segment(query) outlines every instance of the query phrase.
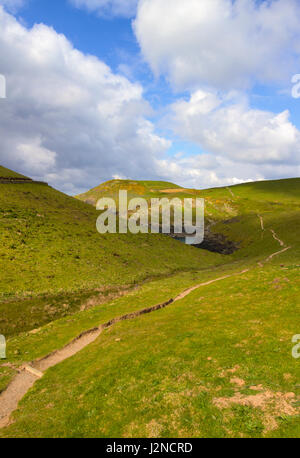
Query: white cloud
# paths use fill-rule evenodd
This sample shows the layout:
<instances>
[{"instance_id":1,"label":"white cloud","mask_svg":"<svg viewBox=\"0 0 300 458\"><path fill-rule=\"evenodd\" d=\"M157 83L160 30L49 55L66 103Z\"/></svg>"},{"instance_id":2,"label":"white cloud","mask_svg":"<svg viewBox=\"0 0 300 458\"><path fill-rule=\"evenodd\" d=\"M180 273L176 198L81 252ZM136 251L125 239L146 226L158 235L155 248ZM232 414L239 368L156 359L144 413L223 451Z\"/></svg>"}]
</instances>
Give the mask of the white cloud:
<instances>
[{"instance_id":1,"label":"white cloud","mask_svg":"<svg viewBox=\"0 0 300 458\"><path fill-rule=\"evenodd\" d=\"M47 149L41 145L41 138L32 138L30 143L17 143L14 157L14 161L18 161L18 167L21 167L23 169L30 169L32 175L38 175L47 172L48 169L55 166L56 157L56 153Z\"/></svg>"},{"instance_id":2,"label":"white cloud","mask_svg":"<svg viewBox=\"0 0 300 458\"><path fill-rule=\"evenodd\" d=\"M289 82L292 74L299 72L300 38L300 2L296 0L269 0L259 3L254 0L171 0L140 0L134 28L144 56L156 74L165 74L176 88L194 90L205 85L221 89L243 88L255 81L266 83L282 81Z\"/></svg>"},{"instance_id":3,"label":"white cloud","mask_svg":"<svg viewBox=\"0 0 300 458\"><path fill-rule=\"evenodd\" d=\"M249 107L248 98L241 91L257 82L269 84L283 81L290 84L291 75L297 71L300 54L300 2L295 0L274 0L259 2L252 0L174 0L170 2L163 0L140 0L134 29L144 57L156 75L165 75L176 89L188 90L191 94L189 100L179 100L171 106L169 116L165 119L164 128L172 128L176 135L197 145L204 154L187 156L183 154L173 159L164 158L156 162L162 176L172 175L173 180L189 186L215 186L238 183L244 181L287 176L296 176L300 174L300 133L290 120L288 110L278 114Z\"/></svg>"},{"instance_id":4,"label":"white cloud","mask_svg":"<svg viewBox=\"0 0 300 458\"><path fill-rule=\"evenodd\" d=\"M55 186L68 192L81 191L110 178L114 175L140 177L151 177L154 161L169 148L170 142L155 133L153 124L145 118L152 111L143 97L143 91L141 85L131 83L124 77L113 73L108 66L95 57L85 55L73 48L70 42L62 35L57 34L53 29L44 25L36 25L31 29L27 29L0 7L0 73L5 75L7 83L7 99L0 100L0 136L1 140L0 163L9 167L48 181Z\"/></svg>"},{"instance_id":5,"label":"white cloud","mask_svg":"<svg viewBox=\"0 0 300 458\"><path fill-rule=\"evenodd\" d=\"M171 122L176 133L180 134L182 137L198 144L205 150L240 163L261 164L270 164L274 166L282 164L300 164L300 131L289 121L289 114L287 110L277 115L270 112L249 108L246 99L234 93L220 96L216 93L199 90L192 94L188 101L180 100L172 105L172 117Z\"/></svg>"},{"instance_id":6,"label":"white cloud","mask_svg":"<svg viewBox=\"0 0 300 458\"><path fill-rule=\"evenodd\" d=\"M24 5L25 1L26 0L0 0L0 6L3 6L7 8L7 10L14 12Z\"/></svg>"},{"instance_id":7,"label":"white cloud","mask_svg":"<svg viewBox=\"0 0 300 458\"><path fill-rule=\"evenodd\" d=\"M83 8L91 12L95 12L102 16L107 16L105 15L113 16L134 17L136 12L137 4L138 0L69 0L75 7L79 8Z\"/></svg>"},{"instance_id":8,"label":"white cloud","mask_svg":"<svg viewBox=\"0 0 300 458\"><path fill-rule=\"evenodd\" d=\"M157 175L168 181L172 181L183 186L190 188L196 188L200 189L214 187L233 185L251 181L258 181L266 179L278 179L288 177L295 177L300 176L300 164L282 164L277 166L272 163L260 164L240 162L223 156L208 154L198 154L200 155L187 156L177 159L161 159L157 161L156 166Z\"/></svg>"},{"instance_id":9,"label":"white cloud","mask_svg":"<svg viewBox=\"0 0 300 458\"><path fill-rule=\"evenodd\" d=\"M143 89L140 84L130 82L126 77L113 73L107 65L95 57L86 55L75 49L65 36L44 25L37 25L29 30L0 7L0 73L5 75L7 83L7 99L0 99L0 163L38 179L42 179L64 191L74 194L85 190L113 177L124 177L136 179L163 179L176 182L180 185L198 188L234 184L252 179L275 178L300 175L299 156L299 132L290 121L287 110L279 115L249 108L247 100L238 93L228 93L222 96L216 91L193 91L190 100L179 100L171 106L167 127L171 125L176 135L195 143L204 154L188 156L183 152L175 157L165 154L172 143L156 133L154 124L146 118L153 112L143 96Z\"/></svg>"},{"instance_id":10,"label":"white cloud","mask_svg":"<svg viewBox=\"0 0 300 458\"><path fill-rule=\"evenodd\" d=\"M235 164L234 162L219 156L215 157L210 154L200 154L193 156L185 157L178 159L162 159L157 161L157 171L162 178L179 184L188 188L206 188L238 184L250 181L263 179L265 177L254 167L250 168Z\"/></svg>"}]
</instances>

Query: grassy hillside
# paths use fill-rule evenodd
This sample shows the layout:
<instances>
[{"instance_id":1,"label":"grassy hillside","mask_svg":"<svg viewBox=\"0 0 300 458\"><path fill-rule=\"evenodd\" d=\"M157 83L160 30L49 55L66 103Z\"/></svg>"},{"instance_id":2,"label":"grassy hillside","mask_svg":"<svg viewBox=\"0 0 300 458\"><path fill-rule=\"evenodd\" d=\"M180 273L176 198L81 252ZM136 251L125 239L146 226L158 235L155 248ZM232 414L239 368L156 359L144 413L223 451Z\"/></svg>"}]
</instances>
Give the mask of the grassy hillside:
<instances>
[{"instance_id":1,"label":"grassy hillside","mask_svg":"<svg viewBox=\"0 0 300 458\"><path fill-rule=\"evenodd\" d=\"M1 309L10 336L8 340L8 365L0 366L0 393L23 363L31 361L33 366L39 368L39 359L62 348L82 333L114 319L177 298L166 308L119 322L105 329L95 341L62 362L53 365L26 395L13 415L13 424L0 430L0 437L300 437L300 421L299 360L292 358L292 336L299 333L300 261L300 179L247 184L201 191L185 190L168 183L150 184L139 191L148 198L152 195L200 196L206 198L206 218L212 225L210 230L235 242L239 249L227 256L188 247L165 236L101 236L94 232L96 210L91 206L39 185L10 185L0 206L8 204L1 220L7 250L12 250L9 239L28 221L27 229L15 249L18 269L12 270L13 262L5 258L11 274L3 283L6 292ZM106 185L105 195L111 195L125 184L119 181ZM27 327L11 326L21 313ZM119 297L120 285L137 285ZM21 283L19 294L28 297L16 300L14 290ZM33 327L33 316L40 328L28 333ZM22 262L29 267L22 276ZM178 295L189 288L189 294Z\"/></svg>"},{"instance_id":2,"label":"grassy hillside","mask_svg":"<svg viewBox=\"0 0 300 458\"><path fill-rule=\"evenodd\" d=\"M29 178L25 176L11 170L4 167L0 165L0 177L5 178Z\"/></svg>"},{"instance_id":3,"label":"grassy hillside","mask_svg":"<svg viewBox=\"0 0 300 458\"><path fill-rule=\"evenodd\" d=\"M180 187L172 183L167 182L151 181L116 180L111 180L100 185L80 195L76 196L79 200L83 201L95 206L100 197L114 197L118 202L119 190L127 190L129 198L138 197L150 197L159 195L161 190L173 190L177 192L180 188Z\"/></svg>"},{"instance_id":4,"label":"grassy hillside","mask_svg":"<svg viewBox=\"0 0 300 458\"><path fill-rule=\"evenodd\" d=\"M197 290L168 308L130 321L124 321L105 331L96 341L74 356L49 370L23 400L14 416L15 423L0 432L2 437L272 437L299 437L299 408L298 361L291 357L291 341L299 313L299 247L291 261L286 253L263 268L258 266L243 275L237 275ZM72 324L63 319L42 329L36 334L25 335L11 340L9 346L10 360L15 362L38 358L63 345L73 338L76 331L87 329L120 315L173 297L190 285L245 269L246 263L241 263L226 269L222 268L201 274L186 274L150 283L126 297L115 300L105 307L98 307L76 315Z\"/></svg>"},{"instance_id":5,"label":"grassy hillside","mask_svg":"<svg viewBox=\"0 0 300 458\"><path fill-rule=\"evenodd\" d=\"M299 201L300 197L300 178L294 178L290 179L283 179L279 180L254 182L224 187L213 188L205 190L186 189L170 182L148 181L120 180L112 180L104 183L90 190L83 194L76 196L79 200L84 200L86 197L94 195L96 199L100 198L104 195L110 195L124 189L137 195L148 197L155 195L176 194L183 194L187 197L192 195L197 196L211 196L216 198L231 199L234 197L244 197L253 200L269 200L273 202L284 200L293 201Z\"/></svg>"},{"instance_id":6,"label":"grassy hillside","mask_svg":"<svg viewBox=\"0 0 300 458\"><path fill-rule=\"evenodd\" d=\"M300 196L300 178L270 181L264 181L226 187L214 188L206 190L185 189L171 183L164 182L144 181L114 180L104 183L93 189L76 197L80 200L95 205L101 197L112 197L118 200L119 190L128 190L128 198L137 197L145 197L149 202L151 198L161 198L165 197L172 198L205 198L206 208L206 219L222 220L242 214L249 214L253 212L264 211L274 211L282 209L283 204L289 204L293 206L299 206Z\"/></svg>"},{"instance_id":7,"label":"grassy hillside","mask_svg":"<svg viewBox=\"0 0 300 458\"><path fill-rule=\"evenodd\" d=\"M49 187L33 183L19 184L0 184L0 220L1 236L0 261L2 274L0 280L0 325L2 333L8 336L36 328L60 317L69 315L92 303L102 303L131 286L152 277L166 275L179 270L198 270L242 259L255 260L272 249L273 238L263 239L255 236L259 213L283 234L288 230L288 236L297 232L289 230L300 209L300 179L261 182L202 191L184 190L171 183L147 182L111 181L99 187L107 196L118 192L119 188L135 189L133 193L145 196L171 195L192 197L191 195L205 197L207 222L215 222L210 231L225 236L227 240L234 242L239 249L229 257L185 246L165 236L157 235L101 235L96 232L95 224L98 214L94 208ZM6 176L13 176L13 172L5 169Z\"/></svg>"},{"instance_id":8,"label":"grassy hillside","mask_svg":"<svg viewBox=\"0 0 300 458\"><path fill-rule=\"evenodd\" d=\"M164 236L139 235L100 235L96 230L96 221L98 213L94 208L44 185L32 183L20 184L0 184L0 267L1 271L0 284L0 332L7 336L37 327L61 316L70 314L77 310L90 299L101 302L109 295L128 285L133 285L154 276L167 275L177 270L195 270L221 262L220 256L193 249Z\"/></svg>"}]
</instances>

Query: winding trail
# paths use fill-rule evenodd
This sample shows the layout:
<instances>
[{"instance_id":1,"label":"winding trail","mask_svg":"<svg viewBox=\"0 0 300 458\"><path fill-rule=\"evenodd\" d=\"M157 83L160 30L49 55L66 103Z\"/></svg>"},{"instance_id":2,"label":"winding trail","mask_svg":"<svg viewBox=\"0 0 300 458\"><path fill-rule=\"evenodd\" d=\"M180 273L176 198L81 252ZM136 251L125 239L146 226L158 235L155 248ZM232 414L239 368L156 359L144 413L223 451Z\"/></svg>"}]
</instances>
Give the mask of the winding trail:
<instances>
[{"instance_id":1,"label":"winding trail","mask_svg":"<svg viewBox=\"0 0 300 458\"><path fill-rule=\"evenodd\" d=\"M266 260L266 262L267 262L271 261L274 257L287 251L292 248L290 247L292 246L288 246L281 240L273 229L270 229L270 231L272 234L274 239L279 243L281 247L285 247L283 249L270 255Z\"/></svg>"},{"instance_id":2,"label":"winding trail","mask_svg":"<svg viewBox=\"0 0 300 458\"><path fill-rule=\"evenodd\" d=\"M6 389L0 395L0 428L5 427L12 423L11 414L17 409L19 401L21 400L38 379L42 378L46 370L75 355L98 338L104 330L124 320L131 320L143 315L165 308L174 303L186 297L194 291L198 289L229 278L242 275L250 271L250 269L246 269L240 272L227 275L194 286L184 291L177 296L163 303L121 316L113 319L90 330L84 332L60 350L54 351L45 357L35 361L30 364L25 364L18 369L18 373ZM269 262L276 256L290 249L277 235L274 230L270 229L274 238L280 245L283 249L270 255L264 262ZM261 227L264 232L264 224L262 216L258 215L261 222ZM260 262L259 265L264 266Z\"/></svg>"},{"instance_id":3,"label":"winding trail","mask_svg":"<svg viewBox=\"0 0 300 458\"><path fill-rule=\"evenodd\" d=\"M264 225L263 217L260 215L256 215L259 217L262 231L264 231L265 230Z\"/></svg>"},{"instance_id":4,"label":"winding trail","mask_svg":"<svg viewBox=\"0 0 300 458\"><path fill-rule=\"evenodd\" d=\"M24 370L23 370L17 374L4 392L0 395L0 428L7 426L11 423L10 420L10 416L13 411L17 409L18 403L28 391L34 384L38 378L35 376Z\"/></svg>"},{"instance_id":5,"label":"winding trail","mask_svg":"<svg viewBox=\"0 0 300 458\"><path fill-rule=\"evenodd\" d=\"M283 249L272 254L266 258L265 263L270 262L274 257L279 255L291 249L291 246L287 246L284 241L281 240L278 236L276 232L272 229L270 229L270 233L271 232L273 237L279 244ZM258 216L260 220L261 226L262 231L265 231L264 222L263 217L260 215L256 215ZM259 262L258 264L262 267L263 267L263 262Z\"/></svg>"},{"instance_id":6,"label":"winding trail","mask_svg":"<svg viewBox=\"0 0 300 458\"><path fill-rule=\"evenodd\" d=\"M267 258L265 262L267 262L271 261L274 257L279 255L289 250L290 249L292 248L290 247L285 247L285 248L279 251L272 254Z\"/></svg>"},{"instance_id":7,"label":"winding trail","mask_svg":"<svg viewBox=\"0 0 300 458\"><path fill-rule=\"evenodd\" d=\"M271 232L273 236L273 238L281 245L279 246L286 247L286 244L281 240L279 238L273 229L270 229Z\"/></svg>"},{"instance_id":8,"label":"winding trail","mask_svg":"<svg viewBox=\"0 0 300 458\"><path fill-rule=\"evenodd\" d=\"M191 293L196 290L200 288L200 287L207 286L216 282L236 276L242 275L245 273L249 272L250 269L246 269L240 272L228 275L209 281L208 282L197 285L186 290L177 296L174 300L174 302L175 302L184 298Z\"/></svg>"},{"instance_id":9,"label":"winding trail","mask_svg":"<svg viewBox=\"0 0 300 458\"><path fill-rule=\"evenodd\" d=\"M14 378L5 391L0 394L0 428L8 426L11 422L10 416L17 408L19 402L34 384L39 379L43 376L46 370L73 356L93 342L100 336L104 329L111 327L117 323L126 320L131 320L143 315L162 309L182 299L197 289L234 276L241 275L249 271L248 269L241 272L228 275L217 278L204 283L199 284L184 291L175 298L163 303L115 318L99 326L84 332L60 350L55 351L43 358L35 361L28 365L21 366L18 373Z\"/></svg>"},{"instance_id":10,"label":"winding trail","mask_svg":"<svg viewBox=\"0 0 300 458\"><path fill-rule=\"evenodd\" d=\"M232 196L233 197L235 197L235 195L231 188L229 187L227 187L227 189Z\"/></svg>"}]
</instances>

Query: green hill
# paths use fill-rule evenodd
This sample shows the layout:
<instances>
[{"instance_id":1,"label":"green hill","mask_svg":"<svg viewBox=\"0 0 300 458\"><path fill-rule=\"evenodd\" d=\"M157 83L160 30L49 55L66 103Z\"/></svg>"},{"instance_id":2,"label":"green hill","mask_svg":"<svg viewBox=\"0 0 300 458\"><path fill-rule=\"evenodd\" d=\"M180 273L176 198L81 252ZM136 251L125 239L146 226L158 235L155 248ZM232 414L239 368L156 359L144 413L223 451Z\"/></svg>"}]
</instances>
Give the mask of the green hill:
<instances>
[{"instance_id":1,"label":"green hill","mask_svg":"<svg viewBox=\"0 0 300 458\"><path fill-rule=\"evenodd\" d=\"M0 165L0 178L27 178L26 176L22 175L4 167Z\"/></svg>"},{"instance_id":2,"label":"green hill","mask_svg":"<svg viewBox=\"0 0 300 458\"><path fill-rule=\"evenodd\" d=\"M95 208L41 185L0 185L3 242L6 248L4 264L10 273L4 275L1 326L5 326L10 336L7 347L9 365L0 366L0 393L25 362L43 373L23 399L5 427L1 428L1 397L0 402L0 437L177 437L300 437L299 360L292 358L292 336L299 334L300 260L300 179L256 183L206 190L185 190L168 183L131 188L133 194L145 196L173 194L183 197L192 195L206 198L206 217L210 232L234 242L239 248L229 256L185 246L166 236L101 236L95 232ZM115 193L125 182L112 182L94 198ZM137 286L121 292L120 287L132 284ZM27 377L24 370L17 377ZM25 324L18 321L19 314Z\"/></svg>"},{"instance_id":3,"label":"green hill","mask_svg":"<svg viewBox=\"0 0 300 458\"><path fill-rule=\"evenodd\" d=\"M1 271L0 286L0 333L8 335L31 329L45 323L78 310L89 297L98 297L99 302L108 295L152 277L167 275L178 270L195 270L221 261L218 256L192 249L164 236L138 235L125 234L101 235L96 231L96 220L99 214L94 208L49 187L36 183L13 184L0 183L0 267ZM7 176L13 176L13 172L6 170Z\"/></svg>"},{"instance_id":4,"label":"green hill","mask_svg":"<svg viewBox=\"0 0 300 458\"><path fill-rule=\"evenodd\" d=\"M152 197L160 194L160 190L169 190L169 189L178 191L180 187L172 183L167 182L151 181L118 180L111 180L100 185L80 195L76 196L79 200L83 201L92 205L96 205L99 198L109 196L118 199L119 190L127 190L129 198L135 197L139 197L143 196L148 197Z\"/></svg>"},{"instance_id":5,"label":"green hill","mask_svg":"<svg viewBox=\"0 0 300 458\"><path fill-rule=\"evenodd\" d=\"M231 215L236 215L239 213L249 213L258 209L266 210L267 206L272 212L276 206L282 206L284 203L299 204L300 196L300 178L288 179L255 182L227 187L214 188L205 190L186 189L172 183L165 182L145 181L115 180L109 181L98 186L83 194L76 196L77 199L91 204L95 206L98 200L103 197L111 197L118 200L119 190L128 190L128 198L137 197L143 197L150 201L151 198L176 197L182 198L201 197L206 199L206 218L223 219Z\"/></svg>"}]
</instances>

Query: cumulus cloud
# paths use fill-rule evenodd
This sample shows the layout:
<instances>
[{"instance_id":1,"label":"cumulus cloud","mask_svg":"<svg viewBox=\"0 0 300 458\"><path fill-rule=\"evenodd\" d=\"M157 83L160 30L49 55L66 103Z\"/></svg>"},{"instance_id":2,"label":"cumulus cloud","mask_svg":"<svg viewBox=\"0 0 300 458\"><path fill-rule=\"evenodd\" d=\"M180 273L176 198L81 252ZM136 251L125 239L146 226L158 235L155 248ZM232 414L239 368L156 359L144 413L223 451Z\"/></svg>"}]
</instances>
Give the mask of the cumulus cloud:
<instances>
[{"instance_id":1,"label":"cumulus cloud","mask_svg":"<svg viewBox=\"0 0 300 458\"><path fill-rule=\"evenodd\" d=\"M69 0L75 7L79 8L83 8L91 12L95 12L102 16L107 16L105 15L114 16L121 16L130 18L135 16L137 5L138 0Z\"/></svg>"},{"instance_id":2,"label":"cumulus cloud","mask_svg":"<svg viewBox=\"0 0 300 458\"><path fill-rule=\"evenodd\" d=\"M171 0L140 0L137 17L133 26L143 54L156 75L165 74L176 88L194 90L205 85L220 89L245 88L255 81L266 83L290 80L292 74L299 71L298 65L300 52L300 4L298 0L265 0L261 2L254 0Z\"/></svg>"},{"instance_id":3,"label":"cumulus cloud","mask_svg":"<svg viewBox=\"0 0 300 458\"><path fill-rule=\"evenodd\" d=\"M75 194L97 185L102 181L116 177L139 179L162 179L176 182L183 186L199 188L235 184L245 181L300 175L299 156L300 133L291 122L287 111L278 114L250 108L247 99L238 92L221 92L210 90L194 90L188 100L180 99L169 108L167 128L171 127L176 135L199 146L199 154L189 155L184 152L173 157L167 152L172 142L156 132L155 125L148 119L153 113L143 94L143 89L140 84L131 82L125 77L115 73L100 59L86 55L75 49L65 36L42 24L29 29L0 7L0 74L5 75L7 84L7 99L0 99L0 163L35 178L44 180L56 187L71 194ZM147 5L148 0L143 0L142 5ZM153 5L158 4L158 0L152 0Z\"/></svg>"},{"instance_id":4,"label":"cumulus cloud","mask_svg":"<svg viewBox=\"0 0 300 458\"><path fill-rule=\"evenodd\" d=\"M7 8L7 10L14 12L24 5L25 1L26 0L0 0L0 6L3 6Z\"/></svg>"},{"instance_id":5,"label":"cumulus cloud","mask_svg":"<svg viewBox=\"0 0 300 458\"><path fill-rule=\"evenodd\" d=\"M172 181L188 188L205 188L222 186L238 184L250 181L249 176L252 174L253 179L258 180L262 179L263 175L259 173L254 167L250 172L248 168L237 166L231 161L225 160L221 157L215 157L210 154L201 154L193 156L187 156L183 153L181 157L164 159L160 159L156 161L157 172L163 179ZM234 176L235 172L238 176Z\"/></svg>"},{"instance_id":6,"label":"cumulus cloud","mask_svg":"<svg viewBox=\"0 0 300 458\"><path fill-rule=\"evenodd\" d=\"M0 163L41 179L48 180L52 184L68 192L79 192L115 175L138 177L150 175L157 155L162 155L170 147L170 142L156 134L153 124L146 119L151 110L143 97L143 91L141 85L131 83L124 77L113 73L107 65L95 57L85 55L74 48L64 35L59 35L51 28L44 25L36 25L31 29L27 29L0 7L0 73L5 75L7 83L7 98L0 101L0 136L1 140Z\"/></svg>"},{"instance_id":7,"label":"cumulus cloud","mask_svg":"<svg viewBox=\"0 0 300 458\"><path fill-rule=\"evenodd\" d=\"M287 163L279 165L275 165L271 162L260 164L252 163L250 158L248 162L243 162L235 161L226 156L207 154L190 155L182 154L182 157L176 158L161 159L156 162L157 171L157 175L168 181L172 181L188 188L196 188L200 189L214 187L234 185L251 181L258 181L268 179L277 179L289 177L296 177L300 176L300 165Z\"/></svg>"},{"instance_id":8,"label":"cumulus cloud","mask_svg":"<svg viewBox=\"0 0 300 458\"><path fill-rule=\"evenodd\" d=\"M180 100L172 105L172 117L171 122L176 133L187 139L200 145L204 150L209 151L217 155L225 156L235 162L257 164L271 164L275 167L284 164L300 164L300 132L291 122L289 118L290 114L288 110L278 114L250 108L245 97L235 93L228 94L221 96L216 93L199 90L192 94L189 100Z\"/></svg>"}]
</instances>

